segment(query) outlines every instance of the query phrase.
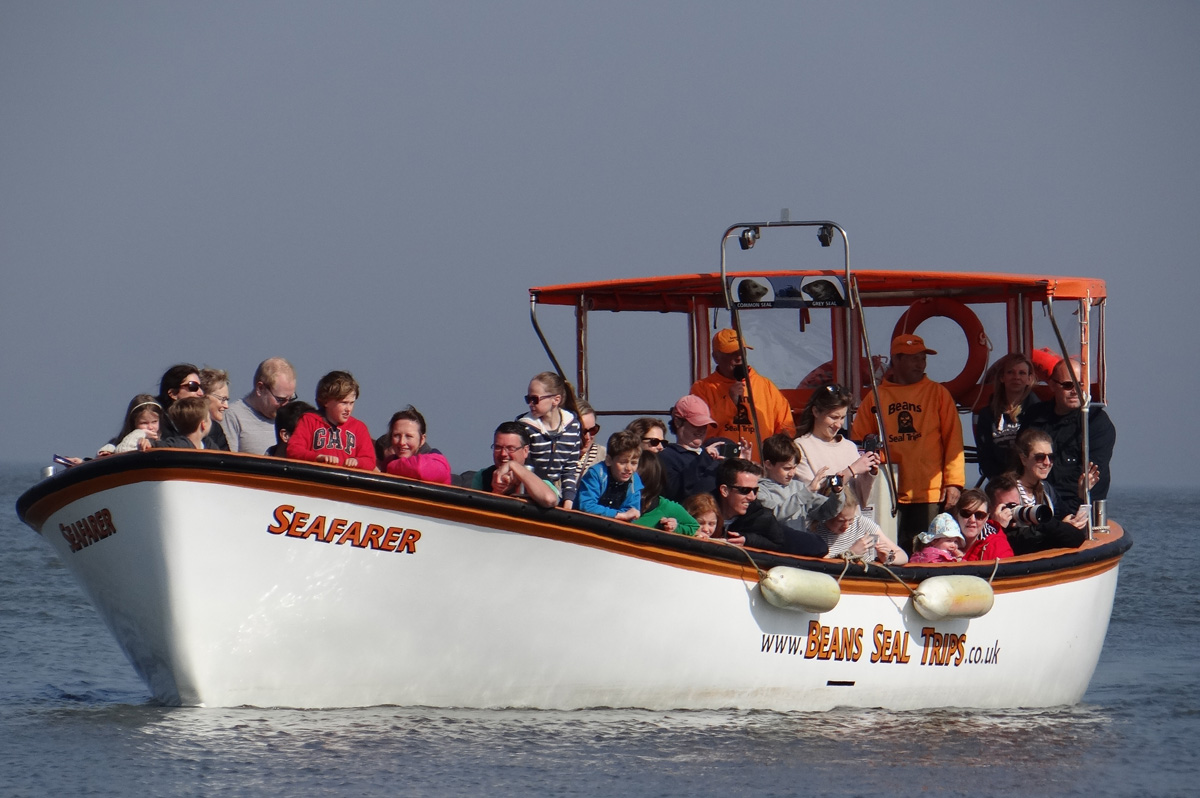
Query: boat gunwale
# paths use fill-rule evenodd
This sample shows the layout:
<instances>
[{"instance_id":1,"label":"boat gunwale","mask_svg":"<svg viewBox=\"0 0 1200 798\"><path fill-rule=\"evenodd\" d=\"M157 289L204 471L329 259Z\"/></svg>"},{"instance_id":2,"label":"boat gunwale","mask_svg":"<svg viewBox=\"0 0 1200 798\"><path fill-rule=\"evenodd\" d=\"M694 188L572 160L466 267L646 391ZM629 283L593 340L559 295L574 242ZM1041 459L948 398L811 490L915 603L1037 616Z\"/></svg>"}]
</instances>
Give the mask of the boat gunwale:
<instances>
[{"instance_id":1,"label":"boat gunwale","mask_svg":"<svg viewBox=\"0 0 1200 798\"><path fill-rule=\"evenodd\" d=\"M1036 553L996 562L909 565L868 568L839 559L812 558L754 549L746 550L720 543L557 508L543 508L526 500L341 467L241 453L158 449L148 452L102 458L66 470L31 487L19 497L16 508L19 519L39 533L44 522L64 505L95 492L147 478L156 481L176 478L225 484L256 483L268 489L273 485L299 495L311 495L365 505L425 513L516 533L565 540L689 569L741 579L754 579L757 567L793 566L842 578L844 588L856 593L906 594L898 580L912 586L934 575L973 575L990 580L998 593L1093 576L1116 566L1133 541L1117 523L1105 540L1088 541L1079 549Z\"/></svg>"}]
</instances>

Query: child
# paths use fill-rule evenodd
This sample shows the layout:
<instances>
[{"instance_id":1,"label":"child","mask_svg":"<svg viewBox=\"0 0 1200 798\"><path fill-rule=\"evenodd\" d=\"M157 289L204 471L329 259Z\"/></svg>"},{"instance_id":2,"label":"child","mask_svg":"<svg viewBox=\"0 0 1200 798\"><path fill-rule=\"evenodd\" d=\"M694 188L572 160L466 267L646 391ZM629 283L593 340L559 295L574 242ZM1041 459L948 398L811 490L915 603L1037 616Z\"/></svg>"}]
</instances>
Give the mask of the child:
<instances>
[{"instance_id":1,"label":"child","mask_svg":"<svg viewBox=\"0 0 1200 798\"><path fill-rule=\"evenodd\" d=\"M641 452L640 436L626 430L615 432L608 440L606 460L589 469L580 480L578 490L579 509L585 512L609 517L624 521L635 521L640 515L642 483L637 473Z\"/></svg>"},{"instance_id":2,"label":"child","mask_svg":"<svg viewBox=\"0 0 1200 798\"><path fill-rule=\"evenodd\" d=\"M185 448L206 449L204 439L209 433L212 423L207 399L202 396L191 396L176 400L167 411L169 420L177 434L153 441L148 438L143 438L138 445L141 450L152 448Z\"/></svg>"},{"instance_id":3,"label":"child","mask_svg":"<svg viewBox=\"0 0 1200 798\"><path fill-rule=\"evenodd\" d=\"M717 536L718 530L723 530L724 524L715 499L710 493L700 493L689 497L684 501L683 506L685 510L696 519L699 525L695 535L700 538L710 539Z\"/></svg>"},{"instance_id":4,"label":"child","mask_svg":"<svg viewBox=\"0 0 1200 798\"><path fill-rule=\"evenodd\" d=\"M350 373L343 371L332 371L321 378L316 388L316 403L321 412L308 413L301 418L288 442L287 452L289 458L314 461L370 471L375 471L376 459L373 442L367 427L363 422L351 416L360 391L359 385Z\"/></svg>"},{"instance_id":5,"label":"child","mask_svg":"<svg viewBox=\"0 0 1200 798\"><path fill-rule=\"evenodd\" d=\"M575 502L578 473L575 468L582 454L582 429L576 413L574 394L568 382L555 372L542 372L531 380L525 399L530 411L517 420L527 427L532 443L526 465L540 477L556 486L563 498L563 506L569 510Z\"/></svg>"},{"instance_id":6,"label":"child","mask_svg":"<svg viewBox=\"0 0 1200 798\"><path fill-rule=\"evenodd\" d=\"M758 499L763 506L771 510L779 521L794 529L806 531L810 523L817 523L833 517L843 508L844 502L841 485L833 486L828 496L814 492L795 477L799 461L799 451L791 438L785 434L775 434L763 441L763 453L765 477L758 482Z\"/></svg>"},{"instance_id":7,"label":"child","mask_svg":"<svg viewBox=\"0 0 1200 798\"><path fill-rule=\"evenodd\" d=\"M657 454L653 451L644 449L641 453L637 473L642 483L642 489L640 509L641 515L634 523L647 528L656 528L689 536L695 536L698 525L697 521L679 504L661 495L664 483L663 473ZM644 447L644 435L638 436ZM628 430L637 434L636 430Z\"/></svg>"},{"instance_id":8,"label":"child","mask_svg":"<svg viewBox=\"0 0 1200 798\"><path fill-rule=\"evenodd\" d=\"M265 453L270 456L287 458L287 445L298 424L299 420L307 413L317 413L316 408L307 402L296 400L287 403L279 407L275 415L274 424L276 439L276 444L269 448Z\"/></svg>"},{"instance_id":9,"label":"child","mask_svg":"<svg viewBox=\"0 0 1200 798\"><path fill-rule=\"evenodd\" d=\"M138 450L138 441L144 438L158 439L163 415L163 409L152 394L138 394L130 401L121 431L98 451L97 457Z\"/></svg>"},{"instance_id":10,"label":"child","mask_svg":"<svg viewBox=\"0 0 1200 798\"><path fill-rule=\"evenodd\" d=\"M965 540L955 519L949 513L941 513L934 518L928 530L917 535L914 541L920 547L910 558L909 563L924 563L955 562L961 560Z\"/></svg>"}]
</instances>

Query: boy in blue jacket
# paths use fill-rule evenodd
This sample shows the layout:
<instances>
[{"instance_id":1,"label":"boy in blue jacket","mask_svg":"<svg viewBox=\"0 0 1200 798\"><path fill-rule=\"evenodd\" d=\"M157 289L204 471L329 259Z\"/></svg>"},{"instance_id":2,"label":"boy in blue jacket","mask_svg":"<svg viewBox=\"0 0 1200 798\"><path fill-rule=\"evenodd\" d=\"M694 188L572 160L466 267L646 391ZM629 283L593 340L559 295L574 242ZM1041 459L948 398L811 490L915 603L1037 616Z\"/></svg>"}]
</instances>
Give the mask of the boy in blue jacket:
<instances>
[{"instance_id":1,"label":"boy in blue jacket","mask_svg":"<svg viewBox=\"0 0 1200 798\"><path fill-rule=\"evenodd\" d=\"M641 443L639 435L622 429L609 437L605 462L594 465L581 477L578 488L578 507L581 511L625 521L632 521L640 517L641 495L642 485L637 472L640 459Z\"/></svg>"}]
</instances>

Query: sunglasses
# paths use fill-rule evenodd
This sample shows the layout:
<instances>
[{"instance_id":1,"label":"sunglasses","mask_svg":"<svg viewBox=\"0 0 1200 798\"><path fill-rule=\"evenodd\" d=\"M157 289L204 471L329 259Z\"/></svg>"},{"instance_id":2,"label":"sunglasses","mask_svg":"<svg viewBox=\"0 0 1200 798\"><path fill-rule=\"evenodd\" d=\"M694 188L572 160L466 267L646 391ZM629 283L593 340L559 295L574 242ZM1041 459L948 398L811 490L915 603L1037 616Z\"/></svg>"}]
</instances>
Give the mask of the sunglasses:
<instances>
[{"instance_id":1,"label":"sunglasses","mask_svg":"<svg viewBox=\"0 0 1200 798\"><path fill-rule=\"evenodd\" d=\"M1032 455L1035 462L1041 463L1044 462L1054 462L1054 455L1051 453L1036 453Z\"/></svg>"},{"instance_id":2,"label":"sunglasses","mask_svg":"<svg viewBox=\"0 0 1200 798\"><path fill-rule=\"evenodd\" d=\"M600 431L600 425L597 424L592 427L582 430L583 434L589 435L595 437Z\"/></svg>"},{"instance_id":3,"label":"sunglasses","mask_svg":"<svg viewBox=\"0 0 1200 798\"><path fill-rule=\"evenodd\" d=\"M665 441L664 439L649 437L641 437L641 443L652 448L659 448L665 445Z\"/></svg>"},{"instance_id":4,"label":"sunglasses","mask_svg":"<svg viewBox=\"0 0 1200 798\"><path fill-rule=\"evenodd\" d=\"M194 392L200 391L202 387L200 383L196 381L191 381L183 383L179 386L180 391L186 389L186 390Z\"/></svg>"},{"instance_id":5,"label":"sunglasses","mask_svg":"<svg viewBox=\"0 0 1200 798\"><path fill-rule=\"evenodd\" d=\"M1055 381L1056 384L1060 386L1064 390L1075 390L1075 383L1071 381Z\"/></svg>"},{"instance_id":6,"label":"sunglasses","mask_svg":"<svg viewBox=\"0 0 1200 798\"><path fill-rule=\"evenodd\" d=\"M266 389L276 403L276 404L281 406L293 401L297 400L298 396L294 392L292 395L283 397L276 395L263 383L259 381L258 385L262 385L264 389Z\"/></svg>"},{"instance_id":7,"label":"sunglasses","mask_svg":"<svg viewBox=\"0 0 1200 798\"><path fill-rule=\"evenodd\" d=\"M527 404L537 404L547 399L553 398L556 395L543 395L539 396L535 395L527 395L523 398Z\"/></svg>"},{"instance_id":8,"label":"sunglasses","mask_svg":"<svg viewBox=\"0 0 1200 798\"><path fill-rule=\"evenodd\" d=\"M748 496L756 494L758 491L758 487L732 486L727 486L732 490L743 496Z\"/></svg>"},{"instance_id":9,"label":"sunglasses","mask_svg":"<svg viewBox=\"0 0 1200 798\"><path fill-rule=\"evenodd\" d=\"M983 521L988 517L988 513L986 511L979 510L975 511L958 511L958 515L965 520L973 517L978 521Z\"/></svg>"}]
</instances>

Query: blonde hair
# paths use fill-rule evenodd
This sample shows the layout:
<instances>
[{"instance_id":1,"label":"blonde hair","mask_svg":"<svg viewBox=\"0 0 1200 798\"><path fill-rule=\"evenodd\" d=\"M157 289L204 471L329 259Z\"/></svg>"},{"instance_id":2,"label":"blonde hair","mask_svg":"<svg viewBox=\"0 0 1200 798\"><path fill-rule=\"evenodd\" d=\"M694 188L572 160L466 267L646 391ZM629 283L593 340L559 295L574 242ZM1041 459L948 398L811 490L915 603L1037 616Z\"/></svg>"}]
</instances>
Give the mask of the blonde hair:
<instances>
[{"instance_id":1,"label":"blonde hair","mask_svg":"<svg viewBox=\"0 0 1200 798\"><path fill-rule=\"evenodd\" d=\"M993 372L993 392L990 404L994 418L998 420L1003 415L1007 416L1011 421L1016 421L1021 413L1023 402L1032 390L1032 382L1035 374L1034 365L1031 359L1022 352L1014 352L1006 355L997 360L991 368ZM1023 363L1028 367L1031 379L1030 384L1022 395L1014 400L1007 397L1004 376L1005 371L1019 363Z\"/></svg>"},{"instance_id":2,"label":"blonde hair","mask_svg":"<svg viewBox=\"0 0 1200 798\"><path fill-rule=\"evenodd\" d=\"M576 401L574 390L570 383L557 372L546 371L535 375L531 381L538 382L546 386L548 394L562 397L561 407L567 409L578 418L580 414Z\"/></svg>"},{"instance_id":3,"label":"blonde hair","mask_svg":"<svg viewBox=\"0 0 1200 798\"><path fill-rule=\"evenodd\" d=\"M199 371L200 382L203 390L206 395L214 388L219 385L229 385L229 376L227 371L208 367L205 367Z\"/></svg>"}]
</instances>

